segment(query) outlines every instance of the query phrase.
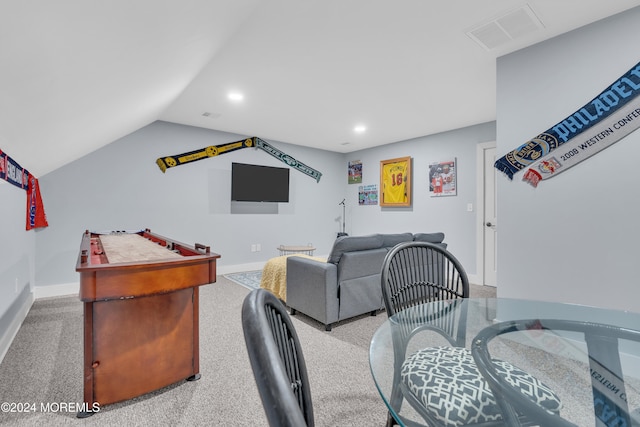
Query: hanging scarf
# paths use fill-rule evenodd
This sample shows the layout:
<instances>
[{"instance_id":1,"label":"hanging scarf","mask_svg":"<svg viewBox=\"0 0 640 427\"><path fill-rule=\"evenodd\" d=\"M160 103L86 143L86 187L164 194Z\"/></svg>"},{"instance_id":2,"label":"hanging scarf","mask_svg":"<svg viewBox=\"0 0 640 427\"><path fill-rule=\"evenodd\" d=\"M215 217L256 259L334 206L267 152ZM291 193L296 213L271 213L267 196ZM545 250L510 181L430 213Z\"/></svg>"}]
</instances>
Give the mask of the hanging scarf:
<instances>
[{"instance_id":1,"label":"hanging scarf","mask_svg":"<svg viewBox=\"0 0 640 427\"><path fill-rule=\"evenodd\" d=\"M293 168L319 181L322 175L320 172L308 166L269 144L265 141L257 137L251 137L243 140L227 143L215 146L211 146L196 150L176 155L163 157L156 160L156 163L163 173L170 168L231 152L240 149L251 147L257 147Z\"/></svg>"},{"instance_id":2,"label":"hanging scarf","mask_svg":"<svg viewBox=\"0 0 640 427\"><path fill-rule=\"evenodd\" d=\"M523 176L523 180L536 187L541 180L548 179L586 159L623 138L640 127L640 95L623 108L591 128L590 130L570 140L555 152L542 157L530 166Z\"/></svg>"},{"instance_id":3,"label":"hanging scarf","mask_svg":"<svg viewBox=\"0 0 640 427\"><path fill-rule=\"evenodd\" d=\"M318 182L323 174L312 168L297 160L291 156L284 153L266 142L258 137L254 137L256 142L256 147L261 149L281 161L303 173L313 178Z\"/></svg>"},{"instance_id":4,"label":"hanging scarf","mask_svg":"<svg viewBox=\"0 0 640 427\"><path fill-rule=\"evenodd\" d=\"M26 230L48 226L39 187L38 179L32 175L5 153L0 150L0 179L4 180L11 184L27 191Z\"/></svg>"},{"instance_id":5,"label":"hanging scarf","mask_svg":"<svg viewBox=\"0 0 640 427\"><path fill-rule=\"evenodd\" d=\"M554 176L554 172L548 174L547 170L565 170L624 137L640 125L640 120L635 119L635 107L626 107L630 104L636 106L640 91L640 63L638 63L620 78L593 99L571 115L544 132L497 160L494 166L512 179L515 173L533 165L532 171L524 179L535 185L542 179ZM571 141L573 145L570 150L584 151L584 155L576 156L574 151L565 151L559 156L549 157L551 152ZM608 139L606 144L599 144L599 140L604 140L600 133L607 132L609 128L613 128L609 134L617 136ZM585 150L581 148L584 144L594 147L598 144L598 149ZM563 155L567 161L571 157L576 157L576 161L561 163ZM581 140L575 141L579 135ZM619 123L619 128L614 127Z\"/></svg>"},{"instance_id":6,"label":"hanging scarf","mask_svg":"<svg viewBox=\"0 0 640 427\"><path fill-rule=\"evenodd\" d=\"M156 159L156 163L163 173L169 168L178 166L211 157L213 157L247 147L252 147L254 144L252 137L242 140L223 144L215 146L210 146L200 149L176 155Z\"/></svg>"}]
</instances>

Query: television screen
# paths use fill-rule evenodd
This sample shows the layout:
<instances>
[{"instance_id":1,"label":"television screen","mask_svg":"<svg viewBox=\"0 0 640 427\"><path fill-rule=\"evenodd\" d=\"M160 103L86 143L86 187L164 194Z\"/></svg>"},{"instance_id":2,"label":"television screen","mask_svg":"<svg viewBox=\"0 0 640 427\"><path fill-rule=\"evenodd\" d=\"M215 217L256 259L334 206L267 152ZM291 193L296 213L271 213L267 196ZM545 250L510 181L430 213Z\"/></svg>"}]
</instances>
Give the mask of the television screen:
<instances>
[{"instance_id":1,"label":"television screen","mask_svg":"<svg viewBox=\"0 0 640 427\"><path fill-rule=\"evenodd\" d=\"M282 168L248 164L236 163L232 163L231 196L231 201L272 202L289 202L289 168Z\"/></svg>"}]
</instances>

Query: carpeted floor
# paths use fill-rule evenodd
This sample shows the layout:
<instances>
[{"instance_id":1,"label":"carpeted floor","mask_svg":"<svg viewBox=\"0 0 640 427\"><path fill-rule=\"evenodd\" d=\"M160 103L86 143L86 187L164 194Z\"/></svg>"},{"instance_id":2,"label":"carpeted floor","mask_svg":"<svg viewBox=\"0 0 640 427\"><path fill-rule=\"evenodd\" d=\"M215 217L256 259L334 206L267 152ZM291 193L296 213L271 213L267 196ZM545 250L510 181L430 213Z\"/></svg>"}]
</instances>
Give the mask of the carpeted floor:
<instances>
[{"instance_id":1,"label":"carpeted floor","mask_svg":"<svg viewBox=\"0 0 640 427\"><path fill-rule=\"evenodd\" d=\"M194 382L182 382L131 400L102 407L100 412L84 420L76 419L76 409L82 402L83 318L82 305L77 296L43 299L35 302L0 366L0 403L6 402L13 406L1 406L0 425L15 426L76 426L80 425L111 426L115 425L160 426L267 426L266 420L246 353L240 315L242 303L250 289L219 275L216 283L201 287L200 298L200 371L203 378ZM352 426L383 426L386 418L386 409L371 377L368 354L371 337L388 316L382 312L375 316L365 315L340 322L328 333L319 322L301 314L291 317L302 344L310 378L317 427ZM544 379L567 402L574 398L567 381L573 382L576 367L554 363L549 369L554 375ZM589 414L590 399L586 398L583 406L566 405L574 421L588 417L577 425L593 425L593 413ZM495 288L471 285L471 297L495 297ZM514 345L509 360L518 360L523 351ZM550 363L542 353L533 363ZM634 385L633 391L637 397L638 387Z\"/></svg>"},{"instance_id":2,"label":"carpeted floor","mask_svg":"<svg viewBox=\"0 0 640 427\"><path fill-rule=\"evenodd\" d=\"M50 410L66 403L82 403L82 327L83 321L82 304L77 297L43 299L35 302L0 367L0 402L7 402L35 404L35 411L0 413L0 425L23 426L47 425L56 426L64 425L211 426L267 426L266 421L246 352L240 317L241 306L248 289L220 276L217 283L201 287L200 298L200 365L202 377L199 381L180 383L129 401L105 406L100 412L85 420L77 420L74 410ZM383 425L387 413L371 378L368 363L368 341L379 324L385 320L385 316L363 317L362 322L354 321L327 334L319 324L303 316L295 316L293 320L302 343L311 381L316 422L317 426L368 426ZM49 405L50 411L42 411L42 404Z\"/></svg>"},{"instance_id":3,"label":"carpeted floor","mask_svg":"<svg viewBox=\"0 0 640 427\"><path fill-rule=\"evenodd\" d=\"M240 317L241 304L250 290L220 275L217 282L200 288L200 364L202 379L194 382L182 382L125 402L104 406L100 412L84 420L76 419L74 406L82 403L83 306L77 296L37 300L34 304L0 366L0 402L21 403L23 411L0 413L0 425L22 426L51 425L83 425L110 426L117 425L162 426L267 426L266 421L246 352ZM302 343L310 377L317 426L383 426L386 418L386 410L371 377L368 361L369 342L374 332L386 319L384 312L376 316L366 315L341 322L330 332L325 332L323 325L303 315L292 317ZM475 286L475 296L496 291Z\"/></svg>"}]
</instances>

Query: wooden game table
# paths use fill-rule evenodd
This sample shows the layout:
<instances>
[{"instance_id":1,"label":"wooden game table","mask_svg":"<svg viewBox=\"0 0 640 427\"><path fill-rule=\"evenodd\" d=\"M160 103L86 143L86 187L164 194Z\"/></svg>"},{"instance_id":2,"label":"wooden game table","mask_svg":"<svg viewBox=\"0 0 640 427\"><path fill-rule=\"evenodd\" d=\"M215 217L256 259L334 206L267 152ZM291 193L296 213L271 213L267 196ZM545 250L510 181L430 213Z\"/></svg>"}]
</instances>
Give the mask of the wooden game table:
<instances>
[{"instance_id":1,"label":"wooden game table","mask_svg":"<svg viewBox=\"0 0 640 427\"><path fill-rule=\"evenodd\" d=\"M210 247L197 244L191 246L153 233L147 229L139 232L116 232L100 233L87 231L83 234L76 269L80 274L80 298L84 303L84 379L83 410L77 413L80 418L91 415L104 405L133 398L184 380L196 380L200 378L199 365L199 286L216 282L216 261L221 255L210 252Z\"/></svg>"}]
</instances>

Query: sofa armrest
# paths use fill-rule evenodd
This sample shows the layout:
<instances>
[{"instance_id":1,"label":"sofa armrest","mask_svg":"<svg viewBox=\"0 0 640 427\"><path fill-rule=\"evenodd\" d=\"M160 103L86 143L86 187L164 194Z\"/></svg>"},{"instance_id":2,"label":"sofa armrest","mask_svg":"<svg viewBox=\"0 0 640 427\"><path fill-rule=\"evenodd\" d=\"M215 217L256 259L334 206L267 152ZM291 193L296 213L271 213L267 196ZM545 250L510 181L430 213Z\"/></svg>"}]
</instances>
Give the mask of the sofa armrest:
<instances>
[{"instance_id":1,"label":"sofa armrest","mask_svg":"<svg viewBox=\"0 0 640 427\"><path fill-rule=\"evenodd\" d=\"M287 295L286 304L293 309L297 310L327 325L337 321L339 312L337 277L337 268L335 264L300 257L292 256L287 259Z\"/></svg>"}]
</instances>

